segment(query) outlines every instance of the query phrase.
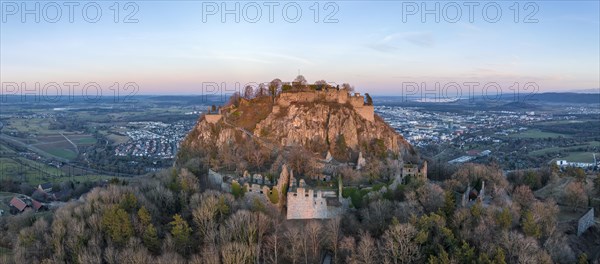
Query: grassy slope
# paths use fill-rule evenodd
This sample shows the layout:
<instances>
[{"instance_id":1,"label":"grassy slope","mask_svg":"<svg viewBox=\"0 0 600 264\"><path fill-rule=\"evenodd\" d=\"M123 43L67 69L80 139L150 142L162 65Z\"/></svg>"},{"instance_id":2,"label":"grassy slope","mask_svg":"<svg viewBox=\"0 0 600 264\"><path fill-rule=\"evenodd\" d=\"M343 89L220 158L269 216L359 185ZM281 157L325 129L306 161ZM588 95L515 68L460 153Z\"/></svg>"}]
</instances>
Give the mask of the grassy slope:
<instances>
[{"instance_id":1,"label":"grassy slope","mask_svg":"<svg viewBox=\"0 0 600 264\"><path fill-rule=\"evenodd\" d=\"M237 127L241 127L249 131L253 131L255 128L257 123L264 119L271 113L273 104L270 97L261 97L253 99L248 103L243 103L230 115L229 121Z\"/></svg>"},{"instance_id":2,"label":"grassy slope","mask_svg":"<svg viewBox=\"0 0 600 264\"><path fill-rule=\"evenodd\" d=\"M520 138L532 138L536 139L547 138L556 138L561 136L566 138L570 136L567 135L549 132L545 132L537 129L530 129L532 130L527 130L523 132L515 134L510 135L509 137Z\"/></svg>"}]
</instances>

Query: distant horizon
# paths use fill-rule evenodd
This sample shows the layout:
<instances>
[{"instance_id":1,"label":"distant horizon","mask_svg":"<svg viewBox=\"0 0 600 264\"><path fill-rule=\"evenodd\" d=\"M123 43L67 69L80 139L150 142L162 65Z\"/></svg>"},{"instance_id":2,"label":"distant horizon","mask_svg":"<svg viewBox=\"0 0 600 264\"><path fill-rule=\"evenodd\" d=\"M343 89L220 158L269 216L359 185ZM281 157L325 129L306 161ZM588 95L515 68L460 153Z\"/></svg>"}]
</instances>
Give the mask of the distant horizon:
<instances>
[{"instance_id":1,"label":"distant horizon","mask_svg":"<svg viewBox=\"0 0 600 264\"><path fill-rule=\"evenodd\" d=\"M0 75L3 82L32 83L65 82L138 83L143 94L193 94L201 81L232 82L269 81L277 77L287 81L302 73L310 83L320 79L348 82L364 93L381 94L396 94L400 82L432 83L496 82L507 88L513 84L537 83L540 91L578 90L600 87L600 35L600 3L596 1L545 1L522 3L516 6L521 12L515 12L515 2L477 2L475 16L471 18L464 2L451 3L430 1L416 2L365 1L319 2L274 2L276 10L271 22L264 2L212 2L178 1L176 5L159 1L141 1L121 5L122 12L115 15L112 1L95 3L104 14L96 21L89 17L81 17L82 4L77 5L72 23L68 19L68 9L61 5L63 15L55 24L50 14L42 13L37 24L34 15L20 14L13 2L2 2L7 11L3 13L0 35ZM503 13L495 19L492 11L485 16L481 9L490 3ZM440 5L438 14L410 12L406 8L433 9L436 4ZM294 11L282 17L283 6L300 9L302 15L293 20ZM247 13L258 7L264 9L256 22ZM446 7L451 10L459 8L463 11L455 21ZM220 13L224 9L234 8L246 13ZM39 8L51 13L56 4L46 8ZM31 9L36 2L22 2Z\"/></svg>"},{"instance_id":2,"label":"distant horizon","mask_svg":"<svg viewBox=\"0 0 600 264\"><path fill-rule=\"evenodd\" d=\"M233 93L230 91L222 94L208 93L184 93L186 92L178 93L143 93L128 95L126 95L131 97L142 96L180 96L184 97L191 96L229 96ZM534 95L543 94L600 94L600 88L591 88L589 89L576 90L574 91L568 90L546 91L540 91L532 94ZM416 94L386 93L387 94L379 93L369 93L370 96L375 97L406 97L415 98L422 97L420 93ZM31 93L18 94L5 93L0 93L0 97L32 97L35 95ZM506 91L498 96L507 96L514 95L510 91ZM87 96L80 94L69 95L72 97L78 98ZM481 93L477 93L470 96L481 97L486 95ZM358 89L350 93L359 93L362 95L366 94ZM434 97L434 95L430 93L424 93L430 97ZM531 95L531 93L520 92L519 94L524 95L524 94ZM111 97L112 95L108 94L107 95L103 95L100 97ZM466 94L459 98L470 98ZM63 94L61 97L67 98L67 94ZM454 96L457 94L449 93L450 96ZM36 96L43 97L43 95L36 94ZM53 97L50 95L46 97ZM125 94L120 96L126 96ZM439 96L439 94L435 94ZM2 103L1 99L0 103Z\"/></svg>"}]
</instances>

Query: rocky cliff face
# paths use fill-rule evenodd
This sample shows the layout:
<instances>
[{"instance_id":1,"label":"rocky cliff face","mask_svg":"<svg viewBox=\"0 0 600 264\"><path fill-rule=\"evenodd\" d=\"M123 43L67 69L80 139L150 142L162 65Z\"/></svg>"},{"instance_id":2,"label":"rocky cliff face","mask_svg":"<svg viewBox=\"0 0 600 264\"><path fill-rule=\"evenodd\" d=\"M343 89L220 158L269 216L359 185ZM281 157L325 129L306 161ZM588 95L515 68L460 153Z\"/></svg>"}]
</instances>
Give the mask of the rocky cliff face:
<instances>
[{"instance_id":1,"label":"rocky cliff face","mask_svg":"<svg viewBox=\"0 0 600 264\"><path fill-rule=\"evenodd\" d=\"M389 152L405 155L412 151L412 147L399 135L380 118L375 118L372 122L363 118L350 106L343 104L319 103L301 103L292 104L288 107L272 113L266 118L258 123L254 132L255 136L265 135L283 146L290 146L299 145L309 148L313 146L326 146L332 151L342 136L346 146L355 151L366 151L366 146L380 140Z\"/></svg>"},{"instance_id":2,"label":"rocky cliff face","mask_svg":"<svg viewBox=\"0 0 600 264\"><path fill-rule=\"evenodd\" d=\"M353 153L354 157L361 151L367 158L375 156L380 157L392 155L400 158L415 157L416 153L408 142L392 128L376 115L368 120L351 105L331 102L297 102L287 103L283 106L275 101L259 102L255 99L244 103L237 107L232 107L224 110L222 118L217 121L205 118L201 118L196 126L183 143L182 147L192 149L218 147L228 144L240 144L245 141L250 140L263 147L273 150L280 150L293 146L300 146L322 156L329 151L339 158L341 150Z\"/></svg>"}]
</instances>

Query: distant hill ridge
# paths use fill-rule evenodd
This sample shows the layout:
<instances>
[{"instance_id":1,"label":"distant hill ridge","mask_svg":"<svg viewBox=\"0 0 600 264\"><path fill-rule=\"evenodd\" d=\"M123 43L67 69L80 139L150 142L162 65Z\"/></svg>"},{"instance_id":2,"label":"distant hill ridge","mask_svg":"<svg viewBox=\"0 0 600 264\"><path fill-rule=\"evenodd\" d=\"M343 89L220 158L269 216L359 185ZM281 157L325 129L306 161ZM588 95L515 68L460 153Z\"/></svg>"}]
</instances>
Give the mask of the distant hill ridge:
<instances>
[{"instance_id":1,"label":"distant hill ridge","mask_svg":"<svg viewBox=\"0 0 600 264\"><path fill-rule=\"evenodd\" d=\"M535 94L527 98L532 101L537 101L559 103L577 103L596 104L600 104L600 93L566 93L543 93Z\"/></svg>"}]
</instances>

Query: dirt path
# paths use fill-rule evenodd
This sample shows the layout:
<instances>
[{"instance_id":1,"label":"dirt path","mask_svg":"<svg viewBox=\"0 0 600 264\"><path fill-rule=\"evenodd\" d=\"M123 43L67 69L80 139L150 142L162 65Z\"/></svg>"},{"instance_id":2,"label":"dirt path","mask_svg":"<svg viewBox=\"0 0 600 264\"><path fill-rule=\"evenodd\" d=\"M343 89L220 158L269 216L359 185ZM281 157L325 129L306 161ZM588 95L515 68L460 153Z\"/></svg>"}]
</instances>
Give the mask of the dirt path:
<instances>
[{"instance_id":1,"label":"dirt path","mask_svg":"<svg viewBox=\"0 0 600 264\"><path fill-rule=\"evenodd\" d=\"M72 144L74 148L76 153L79 154L79 151L77 145L73 142L61 132L60 131L60 135L62 135L68 142Z\"/></svg>"}]
</instances>

